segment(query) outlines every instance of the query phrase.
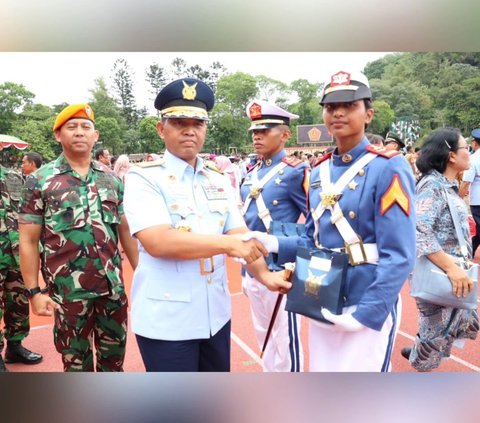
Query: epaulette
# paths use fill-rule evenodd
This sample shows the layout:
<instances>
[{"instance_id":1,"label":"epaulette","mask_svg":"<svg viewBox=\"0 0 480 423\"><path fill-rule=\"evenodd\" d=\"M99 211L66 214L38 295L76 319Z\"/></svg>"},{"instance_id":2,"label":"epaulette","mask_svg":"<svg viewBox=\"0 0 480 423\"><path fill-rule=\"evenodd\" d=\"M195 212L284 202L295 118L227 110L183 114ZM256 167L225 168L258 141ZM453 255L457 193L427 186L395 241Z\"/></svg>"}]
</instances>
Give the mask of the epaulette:
<instances>
[{"instance_id":1,"label":"epaulette","mask_svg":"<svg viewBox=\"0 0 480 423\"><path fill-rule=\"evenodd\" d=\"M247 170L247 173L249 173L255 169L256 168L260 166L261 162L262 161L257 161L251 168Z\"/></svg>"},{"instance_id":2,"label":"epaulette","mask_svg":"<svg viewBox=\"0 0 480 423\"><path fill-rule=\"evenodd\" d=\"M225 173L223 172L213 165L209 164L208 165L206 162L205 167L208 169L216 172L223 175Z\"/></svg>"},{"instance_id":3,"label":"epaulette","mask_svg":"<svg viewBox=\"0 0 480 423\"><path fill-rule=\"evenodd\" d=\"M370 152L386 158L389 159L400 154L401 154L401 152L394 150L388 150L384 147L380 147L375 145L370 144L366 146L366 150Z\"/></svg>"},{"instance_id":4,"label":"epaulette","mask_svg":"<svg viewBox=\"0 0 480 423\"><path fill-rule=\"evenodd\" d=\"M136 163L135 165L142 168L146 168L159 166L163 166L165 163L166 162L162 159L154 161L147 161Z\"/></svg>"},{"instance_id":5,"label":"epaulette","mask_svg":"<svg viewBox=\"0 0 480 423\"><path fill-rule=\"evenodd\" d=\"M330 159L333 153L333 151L330 151L318 159L317 160L313 165L312 168L314 168L320 164L324 161Z\"/></svg>"},{"instance_id":6,"label":"epaulette","mask_svg":"<svg viewBox=\"0 0 480 423\"><path fill-rule=\"evenodd\" d=\"M294 156L284 156L281 161L284 163L285 163L290 166L295 167L304 161L297 158Z\"/></svg>"}]
</instances>

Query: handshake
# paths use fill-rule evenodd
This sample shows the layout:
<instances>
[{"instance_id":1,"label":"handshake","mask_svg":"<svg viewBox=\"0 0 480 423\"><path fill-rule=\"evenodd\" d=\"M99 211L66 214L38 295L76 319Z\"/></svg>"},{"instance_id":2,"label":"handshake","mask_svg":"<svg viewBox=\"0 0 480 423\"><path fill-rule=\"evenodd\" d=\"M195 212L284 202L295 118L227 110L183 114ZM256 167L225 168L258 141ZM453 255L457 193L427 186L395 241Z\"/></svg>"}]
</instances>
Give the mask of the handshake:
<instances>
[{"instance_id":1,"label":"handshake","mask_svg":"<svg viewBox=\"0 0 480 423\"><path fill-rule=\"evenodd\" d=\"M243 246L249 248L250 253L245 256L243 249L235 252L238 254L229 254L236 261L244 265L256 260L261 256L266 256L270 253L278 253L279 245L278 239L274 236L260 231L251 231L240 235L239 239L242 241Z\"/></svg>"}]
</instances>

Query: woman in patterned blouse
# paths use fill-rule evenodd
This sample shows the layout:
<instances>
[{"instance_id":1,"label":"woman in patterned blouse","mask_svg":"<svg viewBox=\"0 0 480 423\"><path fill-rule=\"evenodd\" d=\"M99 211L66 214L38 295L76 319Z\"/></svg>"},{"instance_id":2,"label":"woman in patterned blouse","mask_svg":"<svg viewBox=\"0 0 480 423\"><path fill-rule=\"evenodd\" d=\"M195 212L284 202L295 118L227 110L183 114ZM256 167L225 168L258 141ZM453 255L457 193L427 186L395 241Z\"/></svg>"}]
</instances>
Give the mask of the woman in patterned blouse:
<instances>
[{"instance_id":1,"label":"woman in patterned blouse","mask_svg":"<svg viewBox=\"0 0 480 423\"><path fill-rule=\"evenodd\" d=\"M417 219L416 227L417 243L417 256L425 255L436 265L446 272L452 284L454 294L458 296L466 295L473 288L473 283L464 270L455 263L452 256L462 257L447 199L448 194L457 211L471 259L471 243L467 220L468 214L467 206L458 194L457 174L469 168L470 164L468 145L458 130L450 128L444 128L435 131L429 136L423 146L416 164L423 176L418 183L415 202ZM440 306L417 299L417 306L419 314L419 330L413 347L407 347L402 350L402 355L407 358L417 371L429 371L439 367L442 358L449 358L452 345L457 345L465 339L475 339L479 328L478 315L476 311Z\"/></svg>"}]
</instances>

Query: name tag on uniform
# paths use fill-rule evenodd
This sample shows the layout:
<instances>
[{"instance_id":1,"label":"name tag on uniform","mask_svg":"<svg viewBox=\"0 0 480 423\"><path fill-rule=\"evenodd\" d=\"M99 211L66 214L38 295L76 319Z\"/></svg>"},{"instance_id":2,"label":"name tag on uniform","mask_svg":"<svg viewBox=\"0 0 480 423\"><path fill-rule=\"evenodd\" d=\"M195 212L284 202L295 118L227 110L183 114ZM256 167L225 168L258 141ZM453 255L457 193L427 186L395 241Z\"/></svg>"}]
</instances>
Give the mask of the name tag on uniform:
<instances>
[{"instance_id":1,"label":"name tag on uniform","mask_svg":"<svg viewBox=\"0 0 480 423\"><path fill-rule=\"evenodd\" d=\"M227 194L225 190L221 187L210 185L203 186L203 188L206 196L208 200L226 200L227 198Z\"/></svg>"}]
</instances>

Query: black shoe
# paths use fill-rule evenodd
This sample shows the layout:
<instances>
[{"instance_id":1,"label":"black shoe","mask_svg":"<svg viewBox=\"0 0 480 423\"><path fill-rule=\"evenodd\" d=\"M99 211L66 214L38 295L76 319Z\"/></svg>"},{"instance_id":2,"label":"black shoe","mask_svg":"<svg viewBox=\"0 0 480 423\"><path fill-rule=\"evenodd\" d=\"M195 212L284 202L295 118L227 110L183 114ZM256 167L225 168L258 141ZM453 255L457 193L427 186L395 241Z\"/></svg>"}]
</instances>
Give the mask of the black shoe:
<instances>
[{"instance_id":1,"label":"black shoe","mask_svg":"<svg viewBox=\"0 0 480 423\"><path fill-rule=\"evenodd\" d=\"M42 361L43 356L37 353L31 351L22 346L20 341L13 342L9 341L11 342L7 342L7 346L5 354L5 363L15 363L19 362L25 364L36 364Z\"/></svg>"},{"instance_id":2,"label":"black shoe","mask_svg":"<svg viewBox=\"0 0 480 423\"><path fill-rule=\"evenodd\" d=\"M0 372L8 372L8 369L6 367L2 357L1 356L0 354Z\"/></svg>"},{"instance_id":3,"label":"black shoe","mask_svg":"<svg viewBox=\"0 0 480 423\"><path fill-rule=\"evenodd\" d=\"M401 349L401 354L405 359L409 360L412 351L412 347L410 346L408 346Z\"/></svg>"}]
</instances>

